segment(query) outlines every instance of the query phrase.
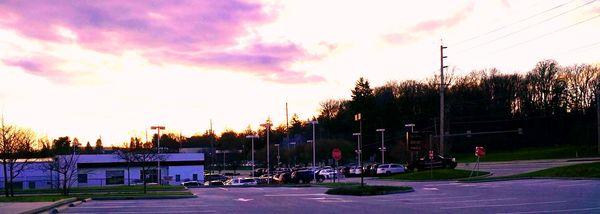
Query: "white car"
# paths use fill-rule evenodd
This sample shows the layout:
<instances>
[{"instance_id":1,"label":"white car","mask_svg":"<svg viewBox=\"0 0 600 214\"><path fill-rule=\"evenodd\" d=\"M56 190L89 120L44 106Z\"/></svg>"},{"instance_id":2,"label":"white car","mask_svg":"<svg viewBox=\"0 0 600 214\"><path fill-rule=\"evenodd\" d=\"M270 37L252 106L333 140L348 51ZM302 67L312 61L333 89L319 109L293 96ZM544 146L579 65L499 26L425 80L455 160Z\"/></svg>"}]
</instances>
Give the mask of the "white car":
<instances>
[{"instance_id":1,"label":"white car","mask_svg":"<svg viewBox=\"0 0 600 214\"><path fill-rule=\"evenodd\" d=\"M337 171L330 168L328 169L323 169L319 171L319 175L323 176L327 179L330 179L334 177L334 175L337 175L338 173Z\"/></svg>"},{"instance_id":2,"label":"white car","mask_svg":"<svg viewBox=\"0 0 600 214\"><path fill-rule=\"evenodd\" d=\"M350 168L349 173L349 174L356 175L360 175L362 172L362 167L358 166L354 166Z\"/></svg>"},{"instance_id":3,"label":"white car","mask_svg":"<svg viewBox=\"0 0 600 214\"><path fill-rule=\"evenodd\" d=\"M404 173L405 172L405 168L403 165L397 164L381 164L383 165L379 165L377 169L377 174L380 175L384 175L382 174L388 175L400 173Z\"/></svg>"},{"instance_id":4,"label":"white car","mask_svg":"<svg viewBox=\"0 0 600 214\"><path fill-rule=\"evenodd\" d=\"M237 179L233 179L227 183L227 185L236 186L253 186L257 185L257 181L253 178L235 178Z\"/></svg>"}]
</instances>

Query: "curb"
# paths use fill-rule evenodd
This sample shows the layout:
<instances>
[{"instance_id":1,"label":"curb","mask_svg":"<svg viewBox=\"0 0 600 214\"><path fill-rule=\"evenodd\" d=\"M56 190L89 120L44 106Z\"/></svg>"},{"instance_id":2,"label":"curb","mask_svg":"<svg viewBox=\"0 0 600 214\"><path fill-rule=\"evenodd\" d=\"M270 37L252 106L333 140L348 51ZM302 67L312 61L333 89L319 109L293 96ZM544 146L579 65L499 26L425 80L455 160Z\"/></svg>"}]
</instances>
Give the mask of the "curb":
<instances>
[{"instance_id":1,"label":"curb","mask_svg":"<svg viewBox=\"0 0 600 214\"><path fill-rule=\"evenodd\" d=\"M498 178L492 178L481 180L467 181L469 180L459 181L457 182L466 183L477 183L490 182L501 181L522 180L538 179L555 180L599 180L600 182L600 178L572 177L519 177L511 178L507 177L503 178L502 177Z\"/></svg>"},{"instance_id":2,"label":"curb","mask_svg":"<svg viewBox=\"0 0 600 214\"><path fill-rule=\"evenodd\" d=\"M178 199L193 198L197 198L197 196L195 195L174 195L172 196L125 196L105 197L94 197L90 199L93 200L142 200L161 199Z\"/></svg>"},{"instance_id":3,"label":"curb","mask_svg":"<svg viewBox=\"0 0 600 214\"><path fill-rule=\"evenodd\" d=\"M41 213L47 211L52 210L63 205L71 203L77 201L77 198L73 197L72 198L68 198L57 201L50 205L45 206L37 208L20 213L23 214L30 214Z\"/></svg>"}]
</instances>

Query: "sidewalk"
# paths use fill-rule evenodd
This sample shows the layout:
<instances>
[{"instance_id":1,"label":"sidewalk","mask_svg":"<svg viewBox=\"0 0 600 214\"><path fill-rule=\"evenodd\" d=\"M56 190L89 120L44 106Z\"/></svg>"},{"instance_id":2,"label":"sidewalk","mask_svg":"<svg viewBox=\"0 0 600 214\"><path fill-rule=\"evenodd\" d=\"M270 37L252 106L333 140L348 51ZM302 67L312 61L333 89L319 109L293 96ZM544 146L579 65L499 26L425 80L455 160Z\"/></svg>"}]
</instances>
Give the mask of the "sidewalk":
<instances>
[{"instance_id":1,"label":"sidewalk","mask_svg":"<svg viewBox=\"0 0 600 214\"><path fill-rule=\"evenodd\" d=\"M0 213L20 213L42 207L50 205L51 205L55 202L0 202Z\"/></svg>"}]
</instances>

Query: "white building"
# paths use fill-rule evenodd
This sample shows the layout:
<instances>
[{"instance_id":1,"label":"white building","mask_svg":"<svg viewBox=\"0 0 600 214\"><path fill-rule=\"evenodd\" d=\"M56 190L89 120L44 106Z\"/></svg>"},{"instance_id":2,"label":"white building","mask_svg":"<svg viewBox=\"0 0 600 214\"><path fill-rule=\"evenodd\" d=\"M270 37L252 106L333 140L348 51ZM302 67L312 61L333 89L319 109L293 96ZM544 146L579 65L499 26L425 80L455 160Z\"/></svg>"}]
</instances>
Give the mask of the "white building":
<instances>
[{"instance_id":1,"label":"white building","mask_svg":"<svg viewBox=\"0 0 600 214\"><path fill-rule=\"evenodd\" d=\"M83 154L78 157L76 165L77 167L71 186L73 187L96 186L138 184L143 183L141 163L129 163L113 154ZM163 184L174 185L180 185L182 182L195 180L200 181L204 180L204 153L171 153L160 155L164 157L160 164L161 179ZM33 189L57 187L60 178L56 172L53 172L46 167L51 161L51 159L43 159L29 164L26 169L14 180L16 189ZM146 181L152 183L158 183L157 162L147 163ZM3 188L4 184L4 178L1 170L0 172L0 187ZM1 164L0 169L3 170Z\"/></svg>"}]
</instances>

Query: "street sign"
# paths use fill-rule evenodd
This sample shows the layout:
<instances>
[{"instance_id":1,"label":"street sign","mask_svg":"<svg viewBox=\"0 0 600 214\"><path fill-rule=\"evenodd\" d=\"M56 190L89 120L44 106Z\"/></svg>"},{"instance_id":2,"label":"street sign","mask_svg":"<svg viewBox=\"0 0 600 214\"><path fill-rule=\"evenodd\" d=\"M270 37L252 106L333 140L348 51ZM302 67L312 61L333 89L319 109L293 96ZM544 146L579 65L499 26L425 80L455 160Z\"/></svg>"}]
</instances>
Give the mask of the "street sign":
<instances>
[{"instance_id":1,"label":"street sign","mask_svg":"<svg viewBox=\"0 0 600 214\"><path fill-rule=\"evenodd\" d=\"M434 152L431 150L429 150L429 159L432 160L434 156Z\"/></svg>"},{"instance_id":2,"label":"street sign","mask_svg":"<svg viewBox=\"0 0 600 214\"><path fill-rule=\"evenodd\" d=\"M342 158L342 154L340 149L336 148L332 150L332 154L333 160L334 158L337 162L338 161Z\"/></svg>"},{"instance_id":3,"label":"street sign","mask_svg":"<svg viewBox=\"0 0 600 214\"><path fill-rule=\"evenodd\" d=\"M480 157L481 157L485 156L486 152L484 148L485 147L475 147L475 156Z\"/></svg>"},{"instance_id":4,"label":"street sign","mask_svg":"<svg viewBox=\"0 0 600 214\"><path fill-rule=\"evenodd\" d=\"M423 138L422 134L416 132L412 132L411 134L410 132L409 142L408 146L410 151L421 151L423 142Z\"/></svg>"}]
</instances>

